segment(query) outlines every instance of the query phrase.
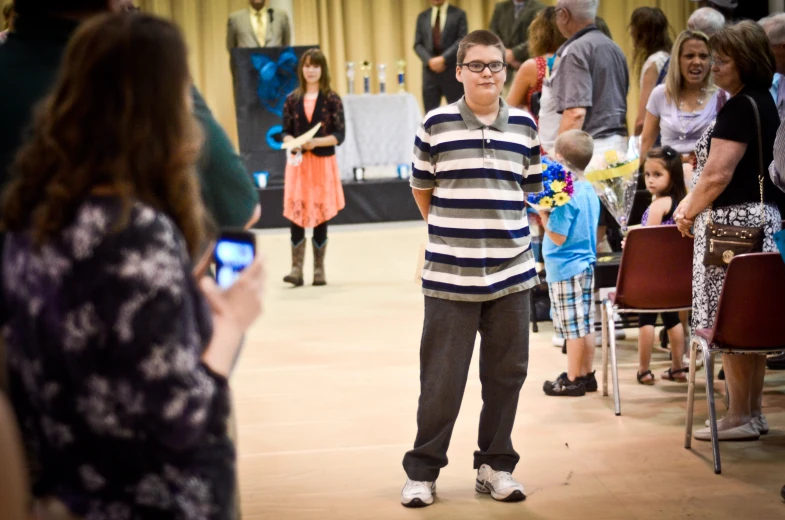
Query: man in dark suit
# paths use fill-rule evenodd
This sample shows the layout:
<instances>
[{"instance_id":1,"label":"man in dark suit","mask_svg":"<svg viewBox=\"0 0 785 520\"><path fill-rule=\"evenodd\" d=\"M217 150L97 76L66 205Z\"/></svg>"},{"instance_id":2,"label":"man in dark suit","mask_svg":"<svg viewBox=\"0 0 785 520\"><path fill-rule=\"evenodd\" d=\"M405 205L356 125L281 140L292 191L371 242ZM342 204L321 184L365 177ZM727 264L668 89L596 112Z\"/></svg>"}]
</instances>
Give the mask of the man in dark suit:
<instances>
[{"instance_id":1,"label":"man in dark suit","mask_svg":"<svg viewBox=\"0 0 785 520\"><path fill-rule=\"evenodd\" d=\"M459 43L468 32L466 13L461 9L450 5L444 0L431 0L432 7L418 15L414 48L423 63L423 100L425 111L428 112L440 106L442 97L445 97L449 104L457 101L463 96L463 86L456 78L457 52Z\"/></svg>"},{"instance_id":2,"label":"man in dark suit","mask_svg":"<svg viewBox=\"0 0 785 520\"><path fill-rule=\"evenodd\" d=\"M547 7L538 0L507 0L496 4L490 25L490 31L499 36L506 48L505 60L512 70L508 70L506 85L510 85L515 76L515 71L529 58L528 45L528 29L538 12Z\"/></svg>"}]
</instances>

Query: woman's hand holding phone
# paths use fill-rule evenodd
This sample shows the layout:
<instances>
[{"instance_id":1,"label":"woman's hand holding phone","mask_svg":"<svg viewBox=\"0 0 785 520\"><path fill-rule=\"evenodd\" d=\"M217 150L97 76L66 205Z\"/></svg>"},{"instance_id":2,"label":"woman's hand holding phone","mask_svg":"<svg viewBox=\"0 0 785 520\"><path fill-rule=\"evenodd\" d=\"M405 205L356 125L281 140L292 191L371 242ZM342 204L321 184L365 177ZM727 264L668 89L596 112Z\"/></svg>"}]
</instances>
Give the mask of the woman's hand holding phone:
<instances>
[{"instance_id":1,"label":"woman's hand holding phone","mask_svg":"<svg viewBox=\"0 0 785 520\"><path fill-rule=\"evenodd\" d=\"M229 288L222 290L210 277L201 279L200 286L212 310L213 322L213 336L201 359L214 371L226 377L231 373L242 338L246 331L263 312L263 299L266 275L263 259L258 254L252 262L239 276Z\"/></svg>"}]
</instances>

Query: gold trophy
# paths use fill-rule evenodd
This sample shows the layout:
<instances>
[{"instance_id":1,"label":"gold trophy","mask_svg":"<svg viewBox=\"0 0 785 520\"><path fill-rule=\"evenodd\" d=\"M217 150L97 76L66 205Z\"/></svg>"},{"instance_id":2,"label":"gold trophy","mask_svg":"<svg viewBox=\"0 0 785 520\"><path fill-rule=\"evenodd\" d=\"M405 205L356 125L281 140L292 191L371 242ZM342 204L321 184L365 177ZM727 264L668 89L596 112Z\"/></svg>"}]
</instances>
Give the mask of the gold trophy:
<instances>
[{"instance_id":1,"label":"gold trophy","mask_svg":"<svg viewBox=\"0 0 785 520\"><path fill-rule=\"evenodd\" d=\"M406 61L402 59L397 62L398 78L398 93L406 92L405 79L405 75Z\"/></svg>"},{"instance_id":2,"label":"gold trophy","mask_svg":"<svg viewBox=\"0 0 785 520\"><path fill-rule=\"evenodd\" d=\"M370 74L372 67L372 63L367 60L362 62L361 69L363 73L363 82L364 94L370 94Z\"/></svg>"}]
</instances>

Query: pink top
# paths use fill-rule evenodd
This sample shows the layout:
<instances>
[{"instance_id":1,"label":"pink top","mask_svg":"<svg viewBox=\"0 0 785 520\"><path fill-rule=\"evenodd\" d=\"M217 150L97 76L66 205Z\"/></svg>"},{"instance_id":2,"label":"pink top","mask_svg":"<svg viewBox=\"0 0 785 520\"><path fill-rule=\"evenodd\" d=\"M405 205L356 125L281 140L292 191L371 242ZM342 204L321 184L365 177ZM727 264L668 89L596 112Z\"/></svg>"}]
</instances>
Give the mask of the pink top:
<instances>
[{"instance_id":1,"label":"pink top","mask_svg":"<svg viewBox=\"0 0 785 520\"><path fill-rule=\"evenodd\" d=\"M309 99L304 97L303 102L305 114L310 123L312 121L315 108L317 100L317 98Z\"/></svg>"}]
</instances>

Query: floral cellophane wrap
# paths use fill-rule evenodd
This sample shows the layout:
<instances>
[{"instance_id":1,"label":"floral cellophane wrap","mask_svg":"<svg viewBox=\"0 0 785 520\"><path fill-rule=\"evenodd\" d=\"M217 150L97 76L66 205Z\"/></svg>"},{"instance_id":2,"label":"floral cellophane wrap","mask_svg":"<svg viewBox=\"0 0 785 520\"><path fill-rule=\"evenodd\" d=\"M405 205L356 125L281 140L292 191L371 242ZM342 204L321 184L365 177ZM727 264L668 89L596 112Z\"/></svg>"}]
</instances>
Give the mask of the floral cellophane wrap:
<instances>
[{"instance_id":1,"label":"floral cellophane wrap","mask_svg":"<svg viewBox=\"0 0 785 520\"><path fill-rule=\"evenodd\" d=\"M632 141L627 152L621 152L614 150L610 150L594 158L585 172L585 177L591 184L604 205L619 224L623 233L627 232L628 222L637 188L639 169L639 158Z\"/></svg>"}]
</instances>

